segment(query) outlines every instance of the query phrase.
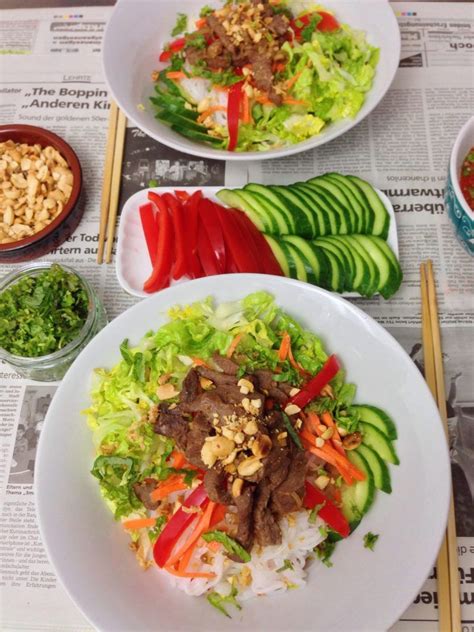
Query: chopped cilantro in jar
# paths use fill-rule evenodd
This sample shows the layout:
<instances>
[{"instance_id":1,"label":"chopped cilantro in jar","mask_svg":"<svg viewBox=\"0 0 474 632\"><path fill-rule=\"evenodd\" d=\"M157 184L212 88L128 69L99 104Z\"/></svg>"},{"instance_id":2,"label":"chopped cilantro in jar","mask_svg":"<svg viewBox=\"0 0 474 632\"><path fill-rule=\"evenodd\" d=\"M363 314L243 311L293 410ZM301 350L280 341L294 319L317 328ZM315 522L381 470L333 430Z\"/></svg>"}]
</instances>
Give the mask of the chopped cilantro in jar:
<instances>
[{"instance_id":1,"label":"chopped cilantro in jar","mask_svg":"<svg viewBox=\"0 0 474 632\"><path fill-rule=\"evenodd\" d=\"M47 263L34 263L16 269L0 280L0 357L25 378L43 381L53 381L61 379L77 355L107 322L107 316L101 300L85 278L68 267Z\"/></svg>"},{"instance_id":2,"label":"chopped cilantro in jar","mask_svg":"<svg viewBox=\"0 0 474 632\"><path fill-rule=\"evenodd\" d=\"M52 353L62 348L77 337L87 319L89 308L88 295L81 281L74 273L68 272L58 265L54 263L50 268L35 275L26 276L0 294L0 346L13 355L25 357L38 357Z\"/></svg>"}]
</instances>

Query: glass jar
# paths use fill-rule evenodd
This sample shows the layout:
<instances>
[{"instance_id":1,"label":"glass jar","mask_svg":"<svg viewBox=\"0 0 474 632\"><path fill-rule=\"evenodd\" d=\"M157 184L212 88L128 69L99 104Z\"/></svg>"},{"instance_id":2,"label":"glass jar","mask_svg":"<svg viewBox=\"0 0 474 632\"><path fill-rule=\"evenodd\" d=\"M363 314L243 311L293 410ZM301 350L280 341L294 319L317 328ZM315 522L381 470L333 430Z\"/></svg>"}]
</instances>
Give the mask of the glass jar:
<instances>
[{"instance_id":1,"label":"glass jar","mask_svg":"<svg viewBox=\"0 0 474 632\"><path fill-rule=\"evenodd\" d=\"M61 379L78 354L107 323L107 317L105 309L99 297L86 279L76 271L69 267L58 263L64 270L77 276L81 282L87 294L89 302L89 310L87 318L77 337L62 348L47 355L36 357L24 357L15 355L0 347L0 360L4 360L18 373L25 378L40 381L55 381ZM51 267L54 263L48 262L41 262L23 266L6 275L0 282L0 294L27 276L36 276Z\"/></svg>"}]
</instances>

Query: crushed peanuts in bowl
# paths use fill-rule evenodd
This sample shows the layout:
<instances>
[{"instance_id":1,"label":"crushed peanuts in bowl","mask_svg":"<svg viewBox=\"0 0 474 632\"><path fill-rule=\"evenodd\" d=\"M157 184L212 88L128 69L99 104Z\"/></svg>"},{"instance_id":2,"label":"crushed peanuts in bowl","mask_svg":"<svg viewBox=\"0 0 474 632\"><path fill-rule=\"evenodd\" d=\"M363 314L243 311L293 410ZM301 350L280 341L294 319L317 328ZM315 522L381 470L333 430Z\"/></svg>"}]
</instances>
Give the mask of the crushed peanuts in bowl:
<instances>
[{"instance_id":1,"label":"crushed peanuts in bowl","mask_svg":"<svg viewBox=\"0 0 474 632\"><path fill-rule=\"evenodd\" d=\"M81 193L82 185L81 167L75 152L63 139L46 129L24 125L0 125L0 261L11 262L27 261L41 256L57 248L70 236L77 226L84 210Z\"/></svg>"},{"instance_id":2,"label":"crushed peanuts in bowl","mask_svg":"<svg viewBox=\"0 0 474 632\"><path fill-rule=\"evenodd\" d=\"M0 243L9 243L37 233L47 226L51 221L61 213L72 192L73 174L66 160L51 144L43 148L40 144L29 145L25 143L16 143L12 140L0 143L0 211L2 218L0 229Z\"/></svg>"}]
</instances>

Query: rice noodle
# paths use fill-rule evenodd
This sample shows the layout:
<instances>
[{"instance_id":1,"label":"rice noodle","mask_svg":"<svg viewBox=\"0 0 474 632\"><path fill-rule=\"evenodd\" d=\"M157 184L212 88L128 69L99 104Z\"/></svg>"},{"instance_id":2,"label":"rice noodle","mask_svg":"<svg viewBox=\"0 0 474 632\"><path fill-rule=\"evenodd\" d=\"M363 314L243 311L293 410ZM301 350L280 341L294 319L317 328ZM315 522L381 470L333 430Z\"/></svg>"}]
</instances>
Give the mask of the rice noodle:
<instances>
[{"instance_id":1,"label":"rice noodle","mask_svg":"<svg viewBox=\"0 0 474 632\"><path fill-rule=\"evenodd\" d=\"M304 586L306 582L307 562L315 546L321 543L325 538L320 532L319 527L326 524L318 518L315 523L309 523L309 511L300 511L283 518L280 522L282 537L282 544L263 547L254 546L251 555L251 561L245 564L234 562L227 557L222 550L212 554L206 546L196 548L188 568L190 571L214 573L216 577L211 579L199 578L182 578L171 575L164 570L160 570L174 586L189 595L196 596L201 595L213 589L223 595L227 595L234 584L239 590L238 600L246 600L253 597L284 591L288 589Z\"/></svg>"}]
</instances>

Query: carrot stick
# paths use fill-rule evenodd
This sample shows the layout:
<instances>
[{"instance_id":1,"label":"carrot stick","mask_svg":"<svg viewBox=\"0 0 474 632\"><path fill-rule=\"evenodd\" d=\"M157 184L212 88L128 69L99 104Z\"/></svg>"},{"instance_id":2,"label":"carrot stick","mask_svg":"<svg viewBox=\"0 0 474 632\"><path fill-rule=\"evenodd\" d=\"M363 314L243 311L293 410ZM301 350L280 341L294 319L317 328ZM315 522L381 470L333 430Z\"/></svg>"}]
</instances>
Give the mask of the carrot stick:
<instances>
[{"instance_id":1,"label":"carrot stick","mask_svg":"<svg viewBox=\"0 0 474 632\"><path fill-rule=\"evenodd\" d=\"M174 450L171 456L172 456L172 467L175 469L179 469L183 467L186 461L185 455L181 452L175 451Z\"/></svg>"},{"instance_id":2,"label":"carrot stick","mask_svg":"<svg viewBox=\"0 0 474 632\"><path fill-rule=\"evenodd\" d=\"M130 530L137 530L142 528L146 528L155 526L156 520L155 518L140 518L136 519L131 519L123 522L122 525L125 529Z\"/></svg>"},{"instance_id":3,"label":"carrot stick","mask_svg":"<svg viewBox=\"0 0 474 632\"><path fill-rule=\"evenodd\" d=\"M227 358L231 358L239 343L241 339L243 334L241 333L235 336L230 345L226 353Z\"/></svg>"},{"instance_id":4,"label":"carrot stick","mask_svg":"<svg viewBox=\"0 0 474 632\"><path fill-rule=\"evenodd\" d=\"M335 449L343 456L345 456L345 451L342 445L342 441L339 432L330 412L327 411L322 414L322 420L325 425L329 428L333 428L332 442ZM334 439L339 442L339 444L335 443Z\"/></svg>"},{"instance_id":5,"label":"carrot stick","mask_svg":"<svg viewBox=\"0 0 474 632\"><path fill-rule=\"evenodd\" d=\"M243 124L252 123L252 119L250 107L250 101L245 89L242 92L242 120Z\"/></svg>"},{"instance_id":6,"label":"carrot stick","mask_svg":"<svg viewBox=\"0 0 474 632\"><path fill-rule=\"evenodd\" d=\"M269 105L273 105L273 103L266 94L261 94L263 95L259 95L256 97L256 101L261 104Z\"/></svg>"},{"instance_id":7,"label":"carrot stick","mask_svg":"<svg viewBox=\"0 0 474 632\"><path fill-rule=\"evenodd\" d=\"M210 500L203 514L197 523L190 537L184 544L168 561L168 565L172 566L177 563L180 559L192 545L196 543L203 532L208 529L212 514L216 504Z\"/></svg>"},{"instance_id":8,"label":"carrot stick","mask_svg":"<svg viewBox=\"0 0 474 632\"><path fill-rule=\"evenodd\" d=\"M164 498L173 492L188 489L188 486L184 482L183 476L179 475L180 476L171 477L166 481L162 484L157 487L150 495L150 499L155 502Z\"/></svg>"},{"instance_id":9,"label":"carrot stick","mask_svg":"<svg viewBox=\"0 0 474 632\"><path fill-rule=\"evenodd\" d=\"M322 449L327 453L333 456L336 462L336 467L341 468L345 470L355 479L359 481L365 480L365 474L359 470L344 456L344 457L331 446L326 442Z\"/></svg>"},{"instance_id":10,"label":"carrot stick","mask_svg":"<svg viewBox=\"0 0 474 632\"><path fill-rule=\"evenodd\" d=\"M203 366L207 368L211 368L208 363L207 363L203 360L197 357L192 357L193 364L197 366Z\"/></svg>"},{"instance_id":11,"label":"carrot stick","mask_svg":"<svg viewBox=\"0 0 474 632\"><path fill-rule=\"evenodd\" d=\"M167 572L178 577L189 578L197 578L212 579L216 577L215 573L193 572L182 572L168 565L164 567Z\"/></svg>"},{"instance_id":12,"label":"carrot stick","mask_svg":"<svg viewBox=\"0 0 474 632\"><path fill-rule=\"evenodd\" d=\"M291 338L287 331L284 331L282 340L278 353L278 360L281 362L285 360L287 358L291 343Z\"/></svg>"},{"instance_id":13,"label":"carrot stick","mask_svg":"<svg viewBox=\"0 0 474 632\"><path fill-rule=\"evenodd\" d=\"M166 73L166 77L170 79L182 79L186 77L185 73L181 71L170 71Z\"/></svg>"},{"instance_id":14,"label":"carrot stick","mask_svg":"<svg viewBox=\"0 0 474 632\"><path fill-rule=\"evenodd\" d=\"M222 92L228 92L229 88L228 86L223 86L215 84L213 84L212 88L217 91Z\"/></svg>"},{"instance_id":15,"label":"carrot stick","mask_svg":"<svg viewBox=\"0 0 474 632\"><path fill-rule=\"evenodd\" d=\"M197 20L196 19L195 24L196 28L199 29L206 24L206 18L201 18Z\"/></svg>"},{"instance_id":16,"label":"carrot stick","mask_svg":"<svg viewBox=\"0 0 474 632\"><path fill-rule=\"evenodd\" d=\"M186 572L186 570L188 566L194 551L196 547L197 541L192 545L188 549L181 558L178 563L178 568L179 572Z\"/></svg>"},{"instance_id":17,"label":"carrot stick","mask_svg":"<svg viewBox=\"0 0 474 632\"><path fill-rule=\"evenodd\" d=\"M319 435L322 434L320 430L319 429L320 424L321 426L321 422L318 415L315 412L311 411L306 414L306 418L308 429L315 434Z\"/></svg>"},{"instance_id":18,"label":"carrot stick","mask_svg":"<svg viewBox=\"0 0 474 632\"><path fill-rule=\"evenodd\" d=\"M288 356L290 363L302 376L309 377L312 375L307 371L294 359L291 347L291 344L288 351Z\"/></svg>"},{"instance_id":19,"label":"carrot stick","mask_svg":"<svg viewBox=\"0 0 474 632\"><path fill-rule=\"evenodd\" d=\"M221 105L214 105L216 106L211 106L199 115L197 120L200 124L201 123L209 116L216 112L221 111L226 111L228 107Z\"/></svg>"},{"instance_id":20,"label":"carrot stick","mask_svg":"<svg viewBox=\"0 0 474 632\"><path fill-rule=\"evenodd\" d=\"M298 72L286 82L286 89L289 90L296 82L301 74L301 72Z\"/></svg>"},{"instance_id":21,"label":"carrot stick","mask_svg":"<svg viewBox=\"0 0 474 632\"><path fill-rule=\"evenodd\" d=\"M312 434L305 429L300 431L300 436L310 447L306 448L315 455L336 467L347 484L351 485L356 477L347 466L346 462L353 467L348 460L344 458L332 448L326 442L322 448L317 448L315 443L316 439ZM358 474L362 474L357 470ZM364 479L356 479L360 481Z\"/></svg>"}]
</instances>

